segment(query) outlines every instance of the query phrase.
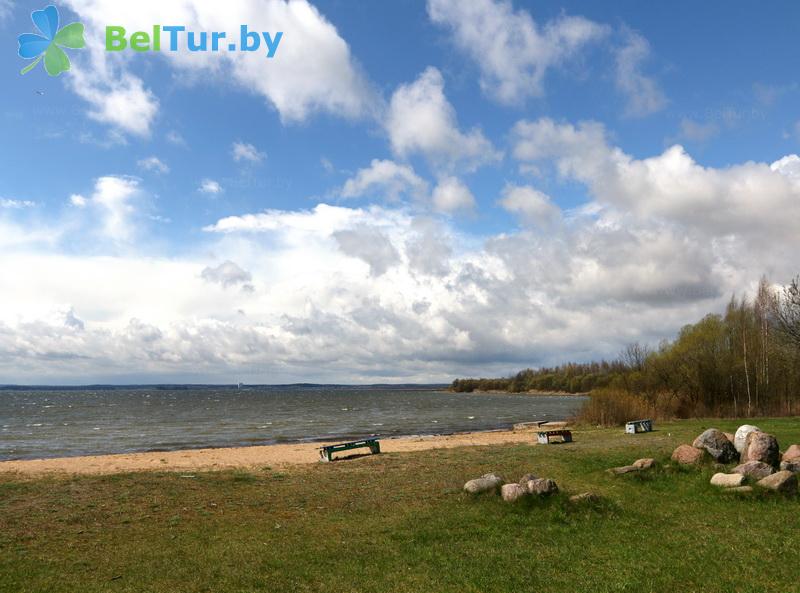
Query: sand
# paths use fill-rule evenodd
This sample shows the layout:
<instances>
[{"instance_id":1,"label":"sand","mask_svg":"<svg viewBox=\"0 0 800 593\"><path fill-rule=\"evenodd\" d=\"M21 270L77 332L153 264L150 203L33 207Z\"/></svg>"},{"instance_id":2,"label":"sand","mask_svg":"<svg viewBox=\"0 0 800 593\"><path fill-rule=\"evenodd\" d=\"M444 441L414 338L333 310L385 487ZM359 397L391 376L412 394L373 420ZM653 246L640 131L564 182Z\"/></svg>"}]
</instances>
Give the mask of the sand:
<instances>
[{"instance_id":1,"label":"sand","mask_svg":"<svg viewBox=\"0 0 800 593\"><path fill-rule=\"evenodd\" d=\"M318 447L328 443L298 443L258 446L170 451L26 460L0 462L0 474L34 475L53 474L108 474L145 471L179 471L184 472L270 466L275 468L319 462ZM385 452L410 452L430 449L526 442L533 444L536 440L532 429L511 431L488 431L436 436L417 436L381 439L381 449ZM351 451L350 453L369 452L364 449Z\"/></svg>"}]
</instances>

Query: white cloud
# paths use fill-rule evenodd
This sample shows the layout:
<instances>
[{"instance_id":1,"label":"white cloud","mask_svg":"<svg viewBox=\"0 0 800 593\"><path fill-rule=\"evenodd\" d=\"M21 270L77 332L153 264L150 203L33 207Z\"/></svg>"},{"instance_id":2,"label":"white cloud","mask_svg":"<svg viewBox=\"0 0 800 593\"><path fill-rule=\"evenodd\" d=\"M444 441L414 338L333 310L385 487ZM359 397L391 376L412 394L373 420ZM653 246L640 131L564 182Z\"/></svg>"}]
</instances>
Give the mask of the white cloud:
<instances>
[{"instance_id":1,"label":"white cloud","mask_svg":"<svg viewBox=\"0 0 800 593\"><path fill-rule=\"evenodd\" d=\"M134 200L140 195L139 182L133 178L110 176L105 176L96 180L94 192L88 202L100 213L102 233L108 238L117 242L128 242L135 236L137 230L134 218L136 211Z\"/></svg>"},{"instance_id":2,"label":"white cloud","mask_svg":"<svg viewBox=\"0 0 800 593\"><path fill-rule=\"evenodd\" d=\"M85 197L79 194L72 194L69 199L71 205L75 207L83 208L87 206L89 202Z\"/></svg>"},{"instance_id":3,"label":"white cloud","mask_svg":"<svg viewBox=\"0 0 800 593\"><path fill-rule=\"evenodd\" d=\"M562 176L585 184L597 202L645 220L662 220L703 236L720 240L744 241L755 251L768 248L769 242L784 241L793 242L797 234L793 221L800 219L800 186L793 174L793 155L773 164L749 162L718 169L702 166L692 159L681 145L674 145L659 155L644 159L637 159L608 144L603 126L592 122L584 122L577 125L558 124L547 118L532 122L520 122L514 128L515 156L524 161L553 162Z\"/></svg>"},{"instance_id":4,"label":"white cloud","mask_svg":"<svg viewBox=\"0 0 800 593\"><path fill-rule=\"evenodd\" d=\"M503 189L503 197L500 203L503 208L510 212L518 214L526 224L543 228L547 228L561 219L561 210L554 204L549 196L530 186L520 186L509 184Z\"/></svg>"},{"instance_id":5,"label":"white cloud","mask_svg":"<svg viewBox=\"0 0 800 593\"><path fill-rule=\"evenodd\" d=\"M20 200L5 198L0 198L0 208L14 209L18 209L31 208L36 206L35 202L27 200Z\"/></svg>"},{"instance_id":6,"label":"white cloud","mask_svg":"<svg viewBox=\"0 0 800 593\"><path fill-rule=\"evenodd\" d=\"M439 212L446 213L467 212L472 212L477 205L475 198L469 188L459 179L453 176L442 178L434 189L432 196L432 201L434 209Z\"/></svg>"},{"instance_id":7,"label":"white cloud","mask_svg":"<svg viewBox=\"0 0 800 593\"><path fill-rule=\"evenodd\" d=\"M105 26L113 22L131 30L148 31L154 23L179 23L194 31L226 31L230 39L237 39L240 25L246 22L252 30L273 32L282 31L284 36L274 57L268 60L264 52L217 52L193 53L182 49L176 52L161 52L160 56L187 82L194 84L225 84L263 97L285 122L300 122L320 111L351 118L364 116L374 111L375 95L352 57L349 46L330 22L306 0L232 0L226 3L189 0L166 3L160 0L143 0L132 5L112 0L66 0L67 5L87 27L88 58L76 57L71 76L71 88L92 105L91 116L131 134L146 135L150 133L158 112L158 99L140 78L131 73L130 63L148 58L148 54L124 55L106 52L103 37Z\"/></svg>"},{"instance_id":8,"label":"white cloud","mask_svg":"<svg viewBox=\"0 0 800 593\"><path fill-rule=\"evenodd\" d=\"M165 137L168 142L176 146L186 147L187 143L181 134L174 130L172 130L167 133Z\"/></svg>"},{"instance_id":9,"label":"white cloud","mask_svg":"<svg viewBox=\"0 0 800 593\"><path fill-rule=\"evenodd\" d=\"M221 185L217 181L210 179L203 179L197 191L201 193L212 195L216 195L224 191Z\"/></svg>"},{"instance_id":10,"label":"white cloud","mask_svg":"<svg viewBox=\"0 0 800 593\"><path fill-rule=\"evenodd\" d=\"M428 187L426 182L416 174L410 166L398 164L390 160L373 159L369 167L360 169L355 176L346 181L340 192L342 197L351 198L366 196L374 199L379 196L384 196L391 201L399 199L404 193L418 198L426 195Z\"/></svg>"},{"instance_id":11,"label":"white cloud","mask_svg":"<svg viewBox=\"0 0 800 593\"><path fill-rule=\"evenodd\" d=\"M235 162L239 162L246 161L252 163L260 163L267 157L266 153L259 151L253 144L236 141L232 144L232 155Z\"/></svg>"},{"instance_id":12,"label":"white cloud","mask_svg":"<svg viewBox=\"0 0 800 593\"><path fill-rule=\"evenodd\" d=\"M642 73L642 64L650 57L650 46L646 39L639 34L631 31L625 31L625 43L617 49L615 57L616 61L615 82L619 91L625 95L627 102L625 113L632 117L640 117L652 114L663 109L667 103L666 97L654 79Z\"/></svg>"},{"instance_id":13,"label":"white cloud","mask_svg":"<svg viewBox=\"0 0 800 593\"><path fill-rule=\"evenodd\" d=\"M170 168L156 156L151 156L146 158L142 159L137 162L138 167L144 170L153 172L159 174L165 174L169 172Z\"/></svg>"},{"instance_id":14,"label":"white cloud","mask_svg":"<svg viewBox=\"0 0 800 593\"><path fill-rule=\"evenodd\" d=\"M444 83L441 73L435 68L429 67L412 83L400 86L392 96L386 123L387 130L393 151L402 158L420 152L436 166L448 169L460 166L472 171L481 165L499 160L502 156L478 128L465 132L460 131L455 110L444 95Z\"/></svg>"},{"instance_id":15,"label":"white cloud","mask_svg":"<svg viewBox=\"0 0 800 593\"><path fill-rule=\"evenodd\" d=\"M537 24L528 12L514 9L509 0L474 0L467 2L455 0L428 0L428 13L432 21L448 29L456 46L473 60L481 71L481 87L485 93L504 103L517 103L529 97L541 95L543 91L543 80L548 70L562 64L578 55L586 46L605 37L608 33L607 27L582 17L560 16L542 25Z\"/></svg>"},{"instance_id":16,"label":"white cloud","mask_svg":"<svg viewBox=\"0 0 800 593\"><path fill-rule=\"evenodd\" d=\"M254 290L251 284L252 278L251 273L245 270L233 261L228 260L215 267L208 266L203 269L201 273L201 277L208 282L218 284L225 288L241 285L246 290Z\"/></svg>"},{"instance_id":17,"label":"white cloud","mask_svg":"<svg viewBox=\"0 0 800 593\"><path fill-rule=\"evenodd\" d=\"M400 263L400 255L388 237L377 227L362 225L352 229L336 231L332 234L342 252L349 256L363 260L369 267L371 275L378 276L385 274L390 267Z\"/></svg>"}]
</instances>

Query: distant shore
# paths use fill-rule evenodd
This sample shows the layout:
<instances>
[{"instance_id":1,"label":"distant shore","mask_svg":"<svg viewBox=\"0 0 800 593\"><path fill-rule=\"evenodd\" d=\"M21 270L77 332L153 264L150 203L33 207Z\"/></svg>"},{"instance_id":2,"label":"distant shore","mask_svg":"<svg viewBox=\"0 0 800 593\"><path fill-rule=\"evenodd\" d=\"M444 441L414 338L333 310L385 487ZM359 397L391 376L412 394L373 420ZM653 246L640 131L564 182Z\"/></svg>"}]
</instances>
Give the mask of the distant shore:
<instances>
[{"instance_id":1,"label":"distant shore","mask_svg":"<svg viewBox=\"0 0 800 593\"><path fill-rule=\"evenodd\" d=\"M454 393L469 393L485 395L497 394L504 395L522 395L545 396L589 396L589 392L574 393L562 391L550 391L530 390L518 392L513 392L502 390L479 390L477 389L472 391L451 391Z\"/></svg>"},{"instance_id":2,"label":"distant shore","mask_svg":"<svg viewBox=\"0 0 800 593\"><path fill-rule=\"evenodd\" d=\"M77 474L108 474L150 471L180 471L184 472L263 467L274 467L319 463L319 446L332 443L300 443L257 446L151 452L9 461L0 462L0 474L14 474L24 476L32 476L54 474L70 475ZM391 453L466 446L496 445L510 443L535 443L531 429L521 430L494 430L443 435L400 437L380 440L382 452ZM362 450L354 450L357 455Z\"/></svg>"}]
</instances>

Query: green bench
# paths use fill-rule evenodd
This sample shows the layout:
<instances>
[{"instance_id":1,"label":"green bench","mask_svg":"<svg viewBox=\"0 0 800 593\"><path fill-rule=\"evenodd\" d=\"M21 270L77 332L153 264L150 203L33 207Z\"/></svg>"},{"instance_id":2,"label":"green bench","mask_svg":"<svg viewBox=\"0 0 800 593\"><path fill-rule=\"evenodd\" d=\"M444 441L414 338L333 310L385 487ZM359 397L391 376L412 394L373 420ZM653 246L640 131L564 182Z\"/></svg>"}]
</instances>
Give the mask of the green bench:
<instances>
[{"instance_id":1,"label":"green bench","mask_svg":"<svg viewBox=\"0 0 800 593\"><path fill-rule=\"evenodd\" d=\"M374 438L324 446L319 448L321 461L325 462L329 462L333 461L333 453L362 448L369 448L372 455L380 453L380 447L379 440Z\"/></svg>"}]
</instances>

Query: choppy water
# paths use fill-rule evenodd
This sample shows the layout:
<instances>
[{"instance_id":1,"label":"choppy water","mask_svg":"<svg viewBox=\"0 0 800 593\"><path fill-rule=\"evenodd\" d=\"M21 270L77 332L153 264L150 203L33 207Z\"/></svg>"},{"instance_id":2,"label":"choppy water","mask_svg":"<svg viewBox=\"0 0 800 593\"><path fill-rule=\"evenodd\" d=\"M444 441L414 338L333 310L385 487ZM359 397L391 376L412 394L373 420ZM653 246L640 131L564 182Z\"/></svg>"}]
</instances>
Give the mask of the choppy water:
<instances>
[{"instance_id":1,"label":"choppy water","mask_svg":"<svg viewBox=\"0 0 800 593\"><path fill-rule=\"evenodd\" d=\"M384 437L417 434L438 434L509 427L515 422L563 419L575 412L584 398L573 396L535 396L492 394L458 394L439 391L420 391L332 387L302 387L284 388L266 388L160 390L156 389L56 391L0 391L0 460L207 447L254 445L298 441L354 438L375 435Z\"/></svg>"}]
</instances>

